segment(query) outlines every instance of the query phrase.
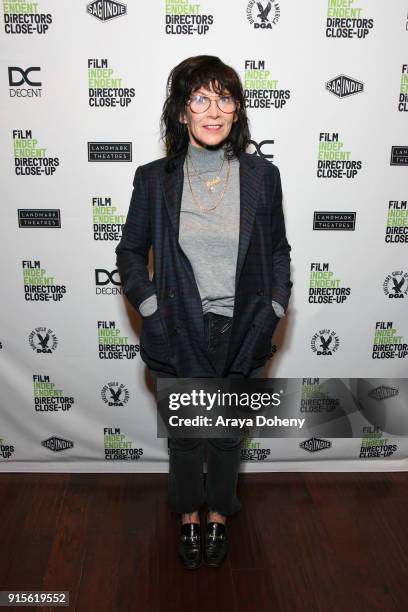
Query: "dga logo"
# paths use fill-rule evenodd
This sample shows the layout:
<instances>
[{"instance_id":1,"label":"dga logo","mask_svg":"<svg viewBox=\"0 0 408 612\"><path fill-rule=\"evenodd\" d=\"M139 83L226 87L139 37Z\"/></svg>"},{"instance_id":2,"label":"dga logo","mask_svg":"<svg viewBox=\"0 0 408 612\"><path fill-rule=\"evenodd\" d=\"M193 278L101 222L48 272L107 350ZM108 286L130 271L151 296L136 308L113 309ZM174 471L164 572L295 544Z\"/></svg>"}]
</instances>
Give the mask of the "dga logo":
<instances>
[{"instance_id":1,"label":"dga logo","mask_svg":"<svg viewBox=\"0 0 408 612\"><path fill-rule=\"evenodd\" d=\"M377 426L365 426L363 428L359 458L375 458L392 456L397 449L397 444L388 444L388 439L383 437L383 431Z\"/></svg>"},{"instance_id":2,"label":"dga logo","mask_svg":"<svg viewBox=\"0 0 408 612\"><path fill-rule=\"evenodd\" d=\"M87 12L94 17L103 22L125 15L127 12L127 8L125 4L116 1L110 0L95 0L89 3L86 8Z\"/></svg>"},{"instance_id":3,"label":"dga logo","mask_svg":"<svg viewBox=\"0 0 408 612\"><path fill-rule=\"evenodd\" d=\"M374 342L372 352L372 359L384 359L405 358L408 354L408 344L404 342L402 335L396 335L396 330L393 326L393 322L388 322L382 321L380 322L376 322L375 327Z\"/></svg>"},{"instance_id":4,"label":"dga logo","mask_svg":"<svg viewBox=\"0 0 408 612\"><path fill-rule=\"evenodd\" d=\"M275 79L271 79L270 70L265 69L265 60L245 60L244 85L244 99L246 108L273 108L282 109L286 104L288 99L290 99L291 93L288 89L284 90L278 87L278 81Z\"/></svg>"},{"instance_id":5,"label":"dga logo","mask_svg":"<svg viewBox=\"0 0 408 612\"><path fill-rule=\"evenodd\" d=\"M34 2L23 0L11 1L3 0L4 24L4 29L6 34L46 34L52 21L52 15L49 13L38 13L38 2Z\"/></svg>"},{"instance_id":6,"label":"dga logo","mask_svg":"<svg viewBox=\"0 0 408 612\"><path fill-rule=\"evenodd\" d=\"M121 335L121 331L116 326L115 321L97 321L98 328L99 356L100 359L134 359L138 354L140 350L140 346L135 344L129 343L129 337Z\"/></svg>"},{"instance_id":7,"label":"dga logo","mask_svg":"<svg viewBox=\"0 0 408 612\"><path fill-rule=\"evenodd\" d=\"M391 152L390 165L403 166L408 166L408 146L392 146Z\"/></svg>"},{"instance_id":8,"label":"dga logo","mask_svg":"<svg viewBox=\"0 0 408 612\"><path fill-rule=\"evenodd\" d=\"M241 444L241 461L263 461L267 459L271 452L269 447L262 448L262 443L251 438L244 438Z\"/></svg>"},{"instance_id":9,"label":"dga logo","mask_svg":"<svg viewBox=\"0 0 408 612\"><path fill-rule=\"evenodd\" d=\"M41 97L42 93L41 87L42 83L39 79L38 81L39 75L31 75L35 72L40 72L40 67L30 67L25 70L16 66L8 67L9 93L10 97ZM25 84L30 87L20 87Z\"/></svg>"},{"instance_id":10,"label":"dga logo","mask_svg":"<svg viewBox=\"0 0 408 612\"><path fill-rule=\"evenodd\" d=\"M214 18L212 14L201 14L201 8L200 4L192 4L190 0L165 0L165 33L172 35L191 35L195 34L202 35L206 35L214 22Z\"/></svg>"},{"instance_id":11,"label":"dga logo","mask_svg":"<svg viewBox=\"0 0 408 612\"><path fill-rule=\"evenodd\" d=\"M316 438L317 437L313 437L309 439L298 444L300 447L309 452L315 452L323 450L332 447L332 442L328 440Z\"/></svg>"},{"instance_id":12,"label":"dga logo","mask_svg":"<svg viewBox=\"0 0 408 612\"><path fill-rule=\"evenodd\" d=\"M247 6L246 12L249 23L256 29L270 29L278 23L280 16L280 8L279 3L274 0L263 1L255 0L250 0Z\"/></svg>"},{"instance_id":13,"label":"dga logo","mask_svg":"<svg viewBox=\"0 0 408 612\"><path fill-rule=\"evenodd\" d=\"M53 276L47 276L46 270L42 268L39 260L32 261L30 260L22 260L25 300L28 301L61 301L66 293L66 286L56 284Z\"/></svg>"},{"instance_id":14,"label":"dga logo","mask_svg":"<svg viewBox=\"0 0 408 612\"><path fill-rule=\"evenodd\" d=\"M399 388L390 387L385 385L381 385L373 389L368 393L368 396L378 401L381 401L399 395Z\"/></svg>"},{"instance_id":15,"label":"dga logo","mask_svg":"<svg viewBox=\"0 0 408 612\"><path fill-rule=\"evenodd\" d=\"M347 231L351 231L355 230L356 216L356 212L344 212L322 211L315 211L313 219L313 230Z\"/></svg>"},{"instance_id":16,"label":"dga logo","mask_svg":"<svg viewBox=\"0 0 408 612\"><path fill-rule=\"evenodd\" d=\"M0 459L10 459L12 455L15 451L15 449L14 445L8 444L6 442L4 438L0 437Z\"/></svg>"},{"instance_id":17,"label":"dga logo","mask_svg":"<svg viewBox=\"0 0 408 612\"><path fill-rule=\"evenodd\" d=\"M404 243L408 242L408 214L407 201L396 201L390 200L388 203L388 209L386 229L385 242L390 243Z\"/></svg>"},{"instance_id":18,"label":"dga logo","mask_svg":"<svg viewBox=\"0 0 408 612\"><path fill-rule=\"evenodd\" d=\"M355 0L328 0L328 8L326 24L326 37L331 38L366 38L374 24L373 18L366 18L362 17L362 9L357 7L353 6Z\"/></svg>"},{"instance_id":19,"label":"dga logo","mask_svg":"<svg viewBox=\"0 0 408 612\"><path fill-rule=\"evenodd\" d=\"M309 303L327 303L331 304L336 303L344 303L351 292L350 287L340 287L341 279L333 278L335 272L329 271L329 263L310 263L310 278L309 295L308 299Z\"/></svg>"},{"instance_id":20,"label":"dga logo","mask_svg":"<svg viewBox=\"0 0 408 612\"><path fill-rule=\"evenodd\" d=\"M331 356L338 349L339 345L339 339L335 332L328 329L322 329L315 333L311 341L311 349L319 356Z\"/></svg>"},{"instance_id":21,"label":"dga logo","mask_svg":"<svg viewBox=\"0 0 408 612\"><path fill-rule=\"evenodd\" d=\"M72 448L73 448L74 444L72 441L61 438L57 436L53 436L43 441L42 440L41 445L50 450L56 452L58 452Z\"/></svg>"},{"instance_id":22,"label":"dga logo","mask_svg":"<svg viewBox=\"0 0 408 612\"><path fill-rule=\"evenodd\" d=\"M60 162L59 157L46 157L46 148L37 148L38 141L32 137L32 130L13 130L13 142L15 169L15 174L19 176L28 175L41 175L52 176L55 172Z\"/></svg>"},{"instance_id":23,"label":"dga logo","mask_svg":"<svg viewBox=\"0 0 408 612\"><path fill-rule=\"evenodd\" d=\"M60 209L18 209L18 226L21 228L39 228L37 227L46 228L60 228L61 224Z\"/></svg>"},{"instance_id":24,"label":"dga logo","mask_svg":"<svg viewBox=\"0 0 408 612\"><path fill-rule=\"evenodd\" d=\"M271 150L273 143L274 145L274 140L265 140L258 142L250 139L249 144L247 151L250 154L256 155L265 159L271 160L275 157Z\"/></svg>"},{"instance_id":25,"label":"dga logo","mask_svg":"<svg viewBox=\"0 0 408 612\"><path fill-rule=\"evenodd\" d=\"M119 241L121 238L126 216L117 213L117 207L112 205L111 197L92 197L93 217L93 238L97 241Z\"/></svg>"},{"instance_id":26,"label":"dga logo","mask_svg":"<svg viewBox=\"0 0 408 612\"><path fill-rule=\"evenodd\" d=\"M340 407L339 399L330 397L327 392L323 389L319 378L304 378L302 381L301 401L300 412L331 412Z\"/></svg>"},{"instance_id":27,"label":"dga logo","mask_svg":"<svg viewBox=\"0 0 408 612\"><path fill-rule=\"evenodd\" d=\"M88 162L132 162L132 142L87 142L88 150Z\"/></svg>"},{"instance_id":28,"label":"dga logo","mask_svg":"<svg viewBox=\"0 0 408 612\"><path fill-rule=\"evenodd\" d=\"M135 88L122 87L123 78L114 75L114 70L108 66L108 61L105 57L104 59L88 59L88 84L89 106L94 107L128 107L135 95Z\"/></svg>"},{"instance_id":29,"label":"dga logo","mask_svg":"<svg viewBox=\"0 0 408 612\"><path fill-rule=\"evenodd\" d=\"M125 434L122 434L120 428L104 428L104 442L105 460L131 460L135 461L140 459L143 454L143 448L133 448L134 442L126 438Z\"/></svg>"},{"instance_id":30,"label":"dga logo","mask_svg":"<svg viewBox=\"0 0 408 612\"><path fill-rule=\"evenodd\" d=\"M121 295L122 293L120 276L119 275L119 271L116 269L111 272L105 269L95 269L95 273L96 295L107 295L105 294L113 295ZM113 286L107 286L109 285L115 285Z\"/></svg>"},{"instance_id":31,"label":"dga logo","mask_svg":"<svg viewBox=\"0 0 408 612\"><path fill-rule=\"evenodd\" d=\"M339 98L344 98L364 91L364 84L361 82L345 75L340 75L326 82L325 87L328 91L334 95Z\"/></svg>"},{"instance_id":32,"label":"dga logo","mask_svg":"<svg viewBox=\"0 0 408 612\"><path fill-rule=\"evenodd\" d=\"M383 289L385 294L391 299L402 299L407 296L408 292L408 273L401 271L394 271L385 278L383 285Z\"/></svg>"},{"instance_id":33,"label":"dga logo","mask_svg":"<svg viewBox=\"0 0 408 612\"><path fill-rule=\"evenodd\" d=\"M104 386L101 392L101 396L104 402L111 406L122 406L128 402L129 398L129 392L125 385L118 382L110 382Z\"/></svg>"},{"instance_id":34,"label":"dga logo","mask_svg":"<svg viewBox=\"0 0 408 612\"><path fill-rule=\"evenodd\" d=\"M50 376L47 375L33 374L33 392L35 411L38 412L51 412L64 411L68 412L75 402L74 398L71 396L66 396L63 390L56 388L55 383L51 382Z\"/></svg>"},{"instance_id":35,"label":"dga logo","mask_svg":"<svg viewBox=\"0 0 408 612\"><path fill-rule=\"evenodd\" d=\"M29 343L32 349L38 353L45 353L49 354L53 352L57 348L58 342L57 338L54 332L49 328L40 326L31 331L29 335Z\"/></svg>"},{"instance_id":36,"label":"dga logo","mask_svg":"<svg viewBox=\"0 0 408 612\"><path fill-rule=\"evenodd\" d=\"M351 159L351 152L343 150L344 144L340 142L338 133L328 133L324 132L319 134L318 161L317 178L354 178L362 167L362 161Z\"/></svg>"},{"instance_id":37,"label":"dga logo","mask_svg":"<svg viewBox=\"0 0 408 612\"><path fill-rule=\"evenodd\" d=\"M399 99L398 108L398 112L408 112L408 65L403 63L402 68Z\"/></svg>"}]
</instances>

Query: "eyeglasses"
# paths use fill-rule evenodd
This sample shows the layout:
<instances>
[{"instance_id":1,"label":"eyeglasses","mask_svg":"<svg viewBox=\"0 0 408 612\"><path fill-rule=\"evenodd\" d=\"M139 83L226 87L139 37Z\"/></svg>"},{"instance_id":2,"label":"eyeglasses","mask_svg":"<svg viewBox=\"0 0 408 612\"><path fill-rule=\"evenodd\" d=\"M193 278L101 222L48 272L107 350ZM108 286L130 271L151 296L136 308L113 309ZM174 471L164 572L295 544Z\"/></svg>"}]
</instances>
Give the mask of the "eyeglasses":
<instances>
[{"instance_id":1,"label":"eyeglasses","mask_svg":"<svg viewBox=\"0 0 408 612\"><path fill-rule=\"evenodd\" d=\"M193 113L202 113L207 111L211 104L211 100L216 100L216 103L219 110L225 113L232 113L236 111L237 105L236 101L233 97L229 96L220 96L216 98L212 98L197 94L199 95L192 95L187 103Z\"/></svg>"}]
</instances>

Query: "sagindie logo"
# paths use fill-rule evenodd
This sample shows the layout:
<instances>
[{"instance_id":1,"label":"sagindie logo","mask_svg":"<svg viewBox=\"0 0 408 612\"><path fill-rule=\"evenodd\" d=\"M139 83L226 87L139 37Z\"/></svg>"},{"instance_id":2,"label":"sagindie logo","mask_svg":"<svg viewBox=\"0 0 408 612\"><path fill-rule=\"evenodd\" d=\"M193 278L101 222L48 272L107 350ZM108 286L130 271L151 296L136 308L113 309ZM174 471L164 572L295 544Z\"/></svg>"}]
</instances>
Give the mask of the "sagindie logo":
<instances>
[{"instance_id":1,"label":"sagindie logo","mask_svg":"<svg viewBox=\"0 0 408 612\"><path fill-rule=\"evenodd\" d=\"M358 172L362 167L362 161L351 159L351 152L343 150L344 145L339 139L339 133L334 133L324 132L319 134L317 178L345 178L352 179L356 177Z\"/></svg>"},{"instance_id":2,"label":"sagindie logo","mask_svg":"<svg viewBox=\"0 0 408 612\"><path fill-rule=\"evenodd\" d=\"M39 79L39 76L31 73L40 72L41 68L39 67L30 67L25 70L16 66L8 66L9 93L10 97L41 97L42 93L41 85L42 85L41 81L35 79ZM28 85L30 87L20 87L24 84Z\"/></svg>"},{"instance_id":3,"label":"sagindie logo","mask_svg":"<svg viewBox=\"0 0 408 612\"><path fill-rule=\"evenodd\" d=\"M408 242L408 214L407 201L390 200L388 203L388 208L385 239L385 242L390 243L404 243Z\"/></svg>"},{"instance_id":4,"label":"sagindie logo","mask_svg":"<svg viewBox=\"0 0 408 612\"><path fill-rule=\"evenodd\" d=\"M127 8L125 4L112 0L95 0L89 3L86 8L88 14L103 22L109 21L115 18L125 15L127 11Z\"/></svg>"},{"instance_id":5,"label":"sagindie logo","mask_svg":"<svg viewBox=\"0 0 408 612\"><path fill-rule=\"evenodd\" d=\"M42 268L39 260L22 260L25 301L61 301L66 293L66 285L57 285L53 276L48 276L46 270Z\"/></svg>"},{"instance_id":6,"label":"sagindie logo","mask_svg":"<svg viewBox=\"0 0 408 612\"><path fill-rule=\"evenodd\" d=\"M393 326L393 322L379 321L381 322L376 322L375 327L374 341L372 351L372 359L386 359L405 358L408 354L408 344L404 342L402 335L396 335L397 330Z\"/></svg>"},{"instance_id":7,"label":"sagindie logo","mask_svg":"<svg viewBox=\"0 0 408 612\"><path fill-rule=\"evenodd\" d=\"M249 23L256 29L266 29L270 30L278 23L280 16L280 4L274 0L262 1L256 0L250 0L247 6L246 13Z\"/></svg>"},{"instance_id":8,"label":"sagindie logo","mask_svg":"<svg viewBox=\"0 0 408 612\"><path fill-rule=\"evenodd\" d=\"M108 66L108 58L98 59L88 59L88 84L89 106L94 107L128 107L135 95L135 88L122 87L123 78L114 75L114 70Z\"/></svg>"},{"instance_id":9,"label":"sagindie logo","mask_svg":"<svg viewBox=\"0 0 408 612\"><path fill-rule=\"evenodd\" d=\"M117 214L117 207L112 205L111 197L92 197L93 217L93 238L97 241L116 241L120 240L125 221L126 215Z\"/></svg>"},{"instance_id":10,"label":"sagindie logo","mask_svg":"<svg viewBox=\"0 0 408 612\"><path fill-rule=\"evenodd\" d=\"M398 112L408 112L408 67L407 63L402 65L401 75L400 90L398 106Z\"/></svg>"},{"instance_id":11,"label":"sagindie logo","mask_svg":"<svg viewBox=\"0 0 408 612\"><path fill-rule=\"evenodd\" d=\"M212 14L201 14L201 8L200 4L193 4L188 0L165 0L165 33L171 35L191 35L195 34L202 35L206 35L210 29L214 22L214 18Z\"/></svg>"},{"instance_id":12,"label":"sagindie logo","mask_svg":"<svg viewBox=\"0 0 408 612\"><path fill-rule=\"evenodd\" d=\"M39 13L38 2L30 2L26 0L9 1L3 0L4 26L4 30L6 34L46 34L52 22L52 15L49 13Z\"/></svg>"},{"instance_id":13,"label":"sagindie logo","mask_svg":"<svg viewBox=\"0 0 408 612\"><path fill-rule=\"evenodd\" d=\"M56 412L60 411L64 412L68 412L75 402L74 397L65 395L63 389L56 388L56 384L52 382L49 375L37 374L33 374L33 388L34 406L36 412Z\"/></svg>"},{"instance_id":14,"label":"sagindie logo","mask_svg":"<svg viewBox=\"0 0 408 612\"><path fill-rule=\"evenodd\" d=\"M374 20L371 18L364 18L362 15L362 9L354 6L354 0L328 0L328 7L326 23L326 37L331 38L366 38L374 26Z\"/></svg>"},{"instance_id":15,"label":"sagindie logo","mask_svg":"<svg viewBox=\"0 0 408 612\"><path fill-rule=\"evenodd\" d=\"M274 143L274 140L265 140L258 142L253 140L249 140L249 144L248 146L247 153L251 154L256 155L265 159L271 160L274 158L274 154L271 151L271 147Z\"/></svg>"},{"instance_id":16,"label":"sagindie logo","mask_svg":"<svg viewBox=\"0 0 408 612\"><path fill-rule=\"evenodd\" d=\"M335 331L332 331L328 329L322 329L314 334L311 340L311 349L319 356L331 356L335 352L336 352L340 344L339 339Z\"/></svg>"},{"instance_id":17,"label":"sagindie logo","mask_svg":"<svg viewBox=\"0 0 408 612\"><path fill-rule=\"evenodd\" d=\"M110 406L122 406L128 402L129 398L129 392L125 385L118 382L110 382L102 387L101 394L102 400Z\"/></svg>"},{"instance_id":18,"label":"sagindie logo","mask_svg":"<svg viewBox=\"0 0 408 612\"><path fill-rule=\"evenodd\" d=\"M265 60L245 60L244 83L244 96L246 108L271 108L282 109L290 98L291 94L290 90L279 88L277 80L270 78L270 70L265 69Z\"/></svg>"},{"instance_id":19,"label":"sagindie logo","mask_svg":"<svg viewBox=\"0 0 408 612\"><path fill-rule=\"evenodd\" d=\"M331 412L340 407L339 398L331 398L320 383L320 378L303 378L302 382L301 399L300 412L323 412L321 411Z\"/></svg>"},{"instance_id":20,"label":"sagindie logo","mask_svg":"<svg viewBox=\"0 0 408 612\"><path fill-rule=\"evenodd\" d=\"M401 271L394 271L385 278L383 285L383 289L386 296L391 299L402 299L407 296L408 292L408 273Z\"/></svg>"},{"instance_id":21,"label":"sagindie logo","mask_svg":"<svg viewBox=\"0 0 408 612\"><path fill-rule=\"evenodd\" d=\"M51 354L57 348L58 342L57 337L51 328L40 326L30 332L29 337L29 343L32 349L36 352L42 354Z\"/></svg>"},{"instance_id":22,"label":"sagindie logo","mask_svg":"<svg viewBox=\"0 0 408 612\"><path fill-rule=\"evenodd\" d=\"M337 97L341 99L364 91L364 84L361 82L345 75L340 75L326 82L325 87L329 92L333 94Z\"/></svg>"},{"instance_id":23,"label":"sagindie logo","mask_svg":"<svg viewBox=\"0 0 408 612\"><path fill-rule=\"evenodd\" d=\"M359 458L375 458L392 456L397 450L397 444L388 444L388 439L383 436L383 431L377 426L364 426L363 428Z\"/></svg>"},{"instance_id":24,"label":"sagindie logo","mask_svg":"<svg viewBox=\"0 0 408 612\"><path fill-rule=\"evenodd\" d=\"M41 176L39 175L52 176L55 172L60 163L59 157L46 157L46 148L37 148L38 140L34 139L31 130L12 130L14 156L15 174L19 176L30 175Z\"/></svg>"},{"instance_id":25,"label":"sagindie logo","mask_svg":"<svg viewBox=\"0 0 408 612\"><path fill-rule=\"evenodd\" d=\"M319 451L324 450L332 446L332 442L328 440L316 438L317 437L313 437L309 439L300 443L299 442L299 447L310 452L315 452Z\"/></svg>"},{"instance_id":26,"label":"sagindie logo","mask_svg":"<svg viewBox=\"0 0 408 612\"><path fill-rule=\"evenodd\" d=\"M116 327L115 321L97 321L98 333L98 337L99 359L134 359L140 351L140 345L129 343L129 337L121 335L120 329Z\"/></svg>"},{"instance_id":27,"label":"sagindie logo","mask_svg":"<svg viewBox=\"0 0 408 612\"><path fill-rule=\"evenodd\" d=\"M382 401L390 398L399 395L399 388L386 386L387 385L381 385L373 389L367 393L368 396L378 401Z\"/></svg>"},{"instance_id":28,"label":"sagindie logo","mask_svg":"<svg viewBox=\"0 0 408 612\"><path fill-rule=\"evenodd\" d=\"M325 262L326 263L310 263L310 281L308 303L325 303L332 304L336 303L343 304L350 295L351 291L350 287L340 287L341 280L337 278L333 278L334 272L329 269L329 263Z\"/></svg>"},{"instance_id":29,"label":"sagindie logo","mask_svg":"<svg viewBox=\"0 0 408 612\"><path fill-rule=\"evenodd\" d=\"M125 460L131 460L135 461L140 459L143 454L143 448L133 448L134 441L126 438L125 434L122 434L120 428L115 428L109 427L104 429L104 442L105 460L116 460L120 461Z\"/></svg>"},{"instance_id":30,"label":"sagindie logo","mask_svg":"<svg viewBox=\"0 0 408 612\"><path fill-rule=\"evenodd\" d=\"M119 271L116 269L111 272L105 269L95 269L95 273L96 295L107 295L105 294L113 295L122 295L121 280L120 281Z\"/></svg>"},{"instance_id":31,"label":"sagindie logo","mask_svg":"<svg viewBox=\"0 0 408 612\"><path fill-rule=\"evenodd\" d=\"M42 440L41 445L50 450L54 452L58 452L72 448L73 448L74 442L57 436L53 436L43 441Z\"/></svg>"}]
</instances>

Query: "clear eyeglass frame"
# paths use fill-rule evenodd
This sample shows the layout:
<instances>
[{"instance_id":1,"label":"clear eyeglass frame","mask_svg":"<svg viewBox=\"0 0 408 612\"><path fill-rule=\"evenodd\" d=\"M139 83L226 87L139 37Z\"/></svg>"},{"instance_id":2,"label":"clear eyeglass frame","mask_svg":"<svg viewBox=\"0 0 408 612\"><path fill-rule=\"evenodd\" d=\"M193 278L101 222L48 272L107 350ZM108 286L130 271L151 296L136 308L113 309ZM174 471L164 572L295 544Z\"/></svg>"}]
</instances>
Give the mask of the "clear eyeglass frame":
<instances>
[{"instance_id":1,"label":"clear eyeglass frame","mask_svg":"<svg viewBox=\"0 0 408 612\"><path fill-rule=\"evenodd\" d=\"M191 111L196 114L201 114L207 111L211 104L211 100L215 99L217 106L220 111L225 113L230 114L235 112L237 108L237 104L235 99L231 96L221 96L210 98L209 96L197 95L199 94L191 96L187 103L189 106ZM206 107L201 110L197 110L198 99L204 100L202 105ZM220 104L220 100L226 100L226 104L224 108ZM232 104L233 108L232 110L225 110L225 107Z\"/></svg>"}]
</instances>

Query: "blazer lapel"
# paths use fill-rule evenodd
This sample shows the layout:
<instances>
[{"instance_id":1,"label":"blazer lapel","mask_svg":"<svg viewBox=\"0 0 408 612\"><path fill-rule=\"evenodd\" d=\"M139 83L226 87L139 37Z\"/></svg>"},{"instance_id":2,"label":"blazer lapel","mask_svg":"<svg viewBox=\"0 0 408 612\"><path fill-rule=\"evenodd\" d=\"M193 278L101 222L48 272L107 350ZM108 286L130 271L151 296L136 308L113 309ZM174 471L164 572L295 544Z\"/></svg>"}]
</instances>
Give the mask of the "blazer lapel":
<instances>
[{"instance_id":1,"label":"blazer lapel","mask_svg":"<svg viewBox=\"0 0 408 612\"><path fill-rule=\"evenodd\" d=\"M181 154L173 161L173 168L169 171L165 171L163 181L163 190L165 198L165 202L170 221L178 241L179 231L180 214L184 176L183 167L185 155Z\"/></svg>"}]
</instances>

